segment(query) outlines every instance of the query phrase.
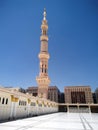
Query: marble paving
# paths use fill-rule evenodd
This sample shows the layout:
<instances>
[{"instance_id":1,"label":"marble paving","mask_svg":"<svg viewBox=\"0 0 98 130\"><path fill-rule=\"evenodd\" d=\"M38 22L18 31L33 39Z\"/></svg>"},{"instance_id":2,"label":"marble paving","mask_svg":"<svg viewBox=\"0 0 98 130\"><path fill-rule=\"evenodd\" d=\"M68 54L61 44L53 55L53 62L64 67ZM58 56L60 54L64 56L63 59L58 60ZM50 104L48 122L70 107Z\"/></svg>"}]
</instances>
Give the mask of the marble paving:
<instances>
[{"instance_id":1,"label":"marble paving","mask_svg":"<svg viewBox=\"0 0 98 130\"><path fill-rule=\"evenodd\" d=\"M13 121L2 123L0 123L0 130L98 130L98 113L92 113L94 114L90 113L55 113L53 114L44 115L40 116L34 117L22 119L20 119Z\"/></svg>"}]
</instances>

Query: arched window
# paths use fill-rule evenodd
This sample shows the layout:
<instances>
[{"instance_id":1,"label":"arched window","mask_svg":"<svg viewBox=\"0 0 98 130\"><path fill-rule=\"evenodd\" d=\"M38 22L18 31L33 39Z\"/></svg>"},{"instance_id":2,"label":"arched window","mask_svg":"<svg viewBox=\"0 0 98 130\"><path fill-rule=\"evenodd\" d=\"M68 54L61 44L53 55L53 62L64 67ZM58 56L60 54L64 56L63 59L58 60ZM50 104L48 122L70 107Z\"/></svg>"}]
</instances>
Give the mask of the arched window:
<instances>
[{"instance_id":1,"label":"arched window","mask_svg":"<svg viewBox=\"0 0 98 130\"><path fill-rule=\"evenodd\" d=\"M45 64L45 73L47 73L47 69Z\"/></svg>"},{"instance_id":2,"label":"arched window","mask_svg":"<svg viewBox=\"0 0 98 130\"><path fill-rule=\"evenodd\" d=\"M8 97L6 100L6 104L8 104Z\"/></svg>"},{"instance_id":3,"label":"arched window","mask_svg":"<svg viewBox=\"0 0 98 130\"><path fill-rule=\"evenodd\" d=\"M43 63L42 65L42 74L43 72Z\"/></svg>"},{"instance_id":4,"label":"arched window","mask_svg":"<svg viewBox=\"0 0 98 130\"><path fill-rule=\"evenodd\" d=\"M45 67L45 73L47 73L47 69Z\"/></svg>"}]
</instances>

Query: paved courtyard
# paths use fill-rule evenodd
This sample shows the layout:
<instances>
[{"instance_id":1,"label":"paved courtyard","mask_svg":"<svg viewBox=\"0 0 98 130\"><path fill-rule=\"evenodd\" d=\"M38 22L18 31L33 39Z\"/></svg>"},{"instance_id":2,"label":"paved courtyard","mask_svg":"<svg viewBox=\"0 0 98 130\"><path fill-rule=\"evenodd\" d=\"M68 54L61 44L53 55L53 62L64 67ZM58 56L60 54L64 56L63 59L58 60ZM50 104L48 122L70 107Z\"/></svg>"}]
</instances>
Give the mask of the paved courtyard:
<instances>
[{"instance_id":1,"label":"paved courtyard","mask_svg":"<svg viewBox=\"0 0 98 130\"><path fill-rule=\"evenodd\" d=\"M82 114L76 113L56 113L52 114L46 115L35 117L23 119L18 120L4 123L0 123L0 130L98 130L98 114L92 114L86 113Z\"/></svg>"}]
</instances>

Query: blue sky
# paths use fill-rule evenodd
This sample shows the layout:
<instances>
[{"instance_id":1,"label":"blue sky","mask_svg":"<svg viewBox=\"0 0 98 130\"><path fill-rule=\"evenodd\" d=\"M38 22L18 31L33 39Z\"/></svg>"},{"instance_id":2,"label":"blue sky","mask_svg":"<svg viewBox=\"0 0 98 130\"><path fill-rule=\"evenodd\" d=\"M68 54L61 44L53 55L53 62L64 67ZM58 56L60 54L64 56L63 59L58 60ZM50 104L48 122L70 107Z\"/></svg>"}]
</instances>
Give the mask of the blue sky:
<instances>
[{"instance_id":1,"label":"blue sky","mask_svg":"<svg viewBox=\"0 0 98 130\"><path fill-rule=\"evenodd\" d=\"M49 66L49 76L51 80L51 85L56 85L62 91L64 90L64 86L86 85L90 85L93 91L98 87L98 0L0 0L0 85L5 86L11 86L15 87L18 86L24 88L31 86L37 86L36 78L39 74L39 63L38 54L40 50L40 38L41 30L40 28L43 17L43 11L45 6L47 13L47 17L49 28L48 32L49 40L48 45L49 43L49 51L50 55Z\"/></svg>"}]
</instances>

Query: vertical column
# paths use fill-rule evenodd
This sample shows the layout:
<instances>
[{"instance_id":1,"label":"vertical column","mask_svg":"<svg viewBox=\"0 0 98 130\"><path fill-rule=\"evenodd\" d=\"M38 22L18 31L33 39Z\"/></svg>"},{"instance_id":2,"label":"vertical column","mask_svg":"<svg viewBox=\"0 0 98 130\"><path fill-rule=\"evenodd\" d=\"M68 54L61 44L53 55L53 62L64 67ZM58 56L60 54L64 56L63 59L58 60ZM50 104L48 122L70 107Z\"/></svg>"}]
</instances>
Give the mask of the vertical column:
<instances>
[{"instance_id":1,"label":"vertical column","mask_svg":"<svg viewBox=\"0 0 98 130\"><path fill-rule=\"evenodd\" d=\"M69 105L67 105L67 111L69 114Z\"/></svg>"},{"instance_id":2,"label":"vertical column","mask_svg":"<svg viewBox=\"0 0 98 130\"><path fill-rule=\"evenodd\" d=\"M91 113L90 103L89 106L89 113Z\"/></svg>"},{"instance_id":3,"label":"vertical column","mask_svg":"<svg viewBox=\"0 0 98 130\"><path fill-rule=\"evenodd\" d=\"M16 110L18 99L19 98L17 98L12 95L11 96L11 106L10 119L14 119L17 118L16 115Z\"/></svg>"}]
</instances>

